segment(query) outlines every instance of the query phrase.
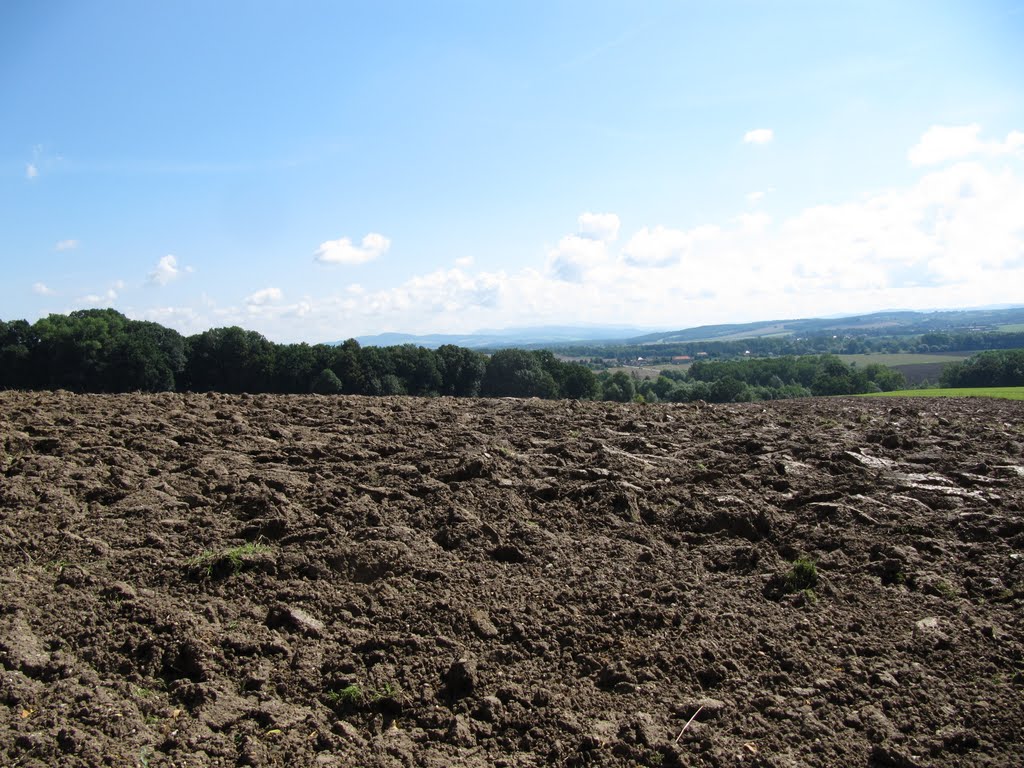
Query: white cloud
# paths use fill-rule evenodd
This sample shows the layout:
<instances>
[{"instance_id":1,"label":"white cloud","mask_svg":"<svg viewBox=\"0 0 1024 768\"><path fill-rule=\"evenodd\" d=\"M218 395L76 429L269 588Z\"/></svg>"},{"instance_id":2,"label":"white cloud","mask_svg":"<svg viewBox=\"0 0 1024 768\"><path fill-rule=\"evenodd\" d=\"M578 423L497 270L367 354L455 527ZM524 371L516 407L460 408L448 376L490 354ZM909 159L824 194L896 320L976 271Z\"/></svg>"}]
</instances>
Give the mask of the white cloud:
<instances>
[{"instance_id":1,"label":"white cloud","mask_svg":"<svg viewBox=\"0 0 1024 768\"><path fill-rule=\"evenodd\" d=\"M662 267L677 263L692 253L695 246L702 241L712 240L719 235L719 228L715 226L703 226L687 231L670 228L659 225L653 228L643 227L630 238L623 249L624 260L633 266Z\"/></svg>"},{"instance_id":2,"label":"white cloud","mask_svg":"<svg viewBox=\"0 0 1024 768\"><path fill-rule=\"evenodd\" d=\"M556 247L548 253L548 270L556 279L569 282L580 282L590 277L592 272L608 264L607 246L605 242L574 235L569 235L562 238Z\"/></svg>"},{"instance_id":3,"label":"white cloud","mask_svg":"<svg viewBox=\"0 0 1024 768\"><path fill-rule=\"evenodd\" d=\"M249 306L261 306L278 302L282 299L283 294L279 288L271 287L255 292L244 299Z\"/></svg>"},{"instance_id":4,"label":"white cloud","mask_svg":"<svg viewBox=\"0 0 1024 768\"><path fill-rule=\"evenodd\" d=\"M155 322L168 327L172 327L185 334L193 334L208 330L211 326L209 319L191 307L180 307L166 306L164 307L155 307L139 311L133 308L124 310L127 317L134 319Z\"/></svg>"},{"instance_id":5,"label":"white cloud","mask_svg":"<svg viewBox=\"0 0 1024 768\"><path fill-rule=\"evenodd\" d=\"M119 293L125 286L124 281L116 280L104 294L89 294L76 299L77 304L93 307L110 306L118 299Z\"/></svg>"},{"instance_id":6,"label":"white cloud","mask_svg":"<svg viewBox=\"0 0 1024 768\"><path fill-rule=\"evenodd\" d=\"M908 159L913 166L933 165L978 154L991 155L1024 154L1024 131L1011 131L1004 141L982 141L979 136L981 127L979 123L962 126L932 126L922 136L919 142L908 151Z\"/></svg>"},{"instance_id":7,"label":"white cloud","mask_svg":"<svg viewBox=\"0 0 1024 768\"><path fill-rule=\"evenodd\" d=\"M455 259L455 266L462 268L467 268L472 266L475 262L474 256L467 256Z\"/></svg>"},{"instance_id":8,"label":"white cloud","mask_svg":"<svg viewBox=\"0 0 1024 768\"><path fill-rule=\"evenodd\" d=\"M174 281L183 275L194 271L191 266L179 267L176 256L168 254L160 258L156 266L149 276L150 281L162 286Z\"/></svg>"},{"instance_id":9,"label":"white cloud","mask_svg":"<svg viewBox=\"0 0 1024 768\"><path fill-rule=\"evenodd\" d=\"M32 180L38 177L39 173L37 166L33 163L26 163L25 179Z\"/></svg>"},{"instance_id":10,"label":"white cloud","mask_svg":"<svg viewBox=\"0 0 1024 768\"><path fill-rule=\"evenodd\" d=\"M578 217L579 235L585 238L606 241L613 241L617 239L620 227L620 219L615 213L599 213L585 212Z\"/></svg>"},{"instance_id":11,"label":"white cloud","mask_svg":"<svg viewBox=\"0 0 1024 768\"><path fill-rule=\"evenodd\" d=\"M775 191L775 187L770 187L764 190L757 190L746 194L746 200L752 205L756 205L762 201L768 195Z\"/></svg>"},{"instance_id":12,"label":"white cloud","mask_svg":"<svg viewBox=\"0 0 1024 768\"><path fill-rule=\"evenodd\" d=\"M35 282L32 287L33 291L38 295L49 296L55 295L55 292L43 283L41 282Z\"/></svg>"},{"instance_id":13,"label":"white cloud","mask_svg":"<svg viewBox=\"0 0 1024 768\"><path fill-rule=\"evenodd\" d=\"M327 264L334 264L357 265L371 261L386 253L391 244L389 239L383 235L371 232L362 238L361 245L356 247L348 237L321 243L314 255L315 260Z\"/></svg>"},{"instance_id":14,"label":"white cloud","mask_svg":"<svg viewBox=\"0 0 1024 768\"><path fill-rule=\"evenodd\" d=\"M80 244L80 240L72 239L59 240L55 245L55 251L61 251L72 250L78 248Z\"/></svg>"},{"instance_id":15,"label":"white cloud","mask_svg":"<svg viewBox=\"0 0 1024 768\"><path fill-rule=\"evenodd\" d=\"M775 136L772 129L762 128L748 131L743 138L743 143L760 144L766 144L771 142Z\"/></svg>"}]
</instances>

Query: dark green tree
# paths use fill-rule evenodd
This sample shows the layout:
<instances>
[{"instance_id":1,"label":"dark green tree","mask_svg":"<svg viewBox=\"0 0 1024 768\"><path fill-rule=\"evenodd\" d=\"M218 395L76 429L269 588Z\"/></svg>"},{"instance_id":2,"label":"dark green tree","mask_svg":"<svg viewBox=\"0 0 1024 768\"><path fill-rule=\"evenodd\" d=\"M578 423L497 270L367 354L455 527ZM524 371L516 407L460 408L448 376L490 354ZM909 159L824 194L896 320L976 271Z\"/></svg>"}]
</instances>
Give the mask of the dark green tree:
<instances>
[{"instance_id":1,"label":"dark green tree","mask_svg":"<svg viewBox=\"0 0 1024 768\"><path fill-rule=\"evenodd\" d=\"M443 345L436 350L437 366L441 376L440 394L458 397L475 397L480 394L481 386L487 364L487 357L470 349L453 345Z\"/></svg>"},{"instance_id":2,"label":"dark green tree","mask_svg":"<svg viewBox=\"0 0 1024 768\"><path fill-rule=\"evenodd\" d=\"M333 395L341 393L343 389L342 382L330 368L325 368L317 376L313 383L312 390L315 394L329 395Z\"/></svg>"},{"instance_id":3,"label":"dark green tree","mask_svg":"<svg viewBox=\"0 0 1024 768\"><path fill-rule=\"evenodd\" d=\"M188 361L185 368L184 380L187 388L193 391L212 391L230 393L254 393L270 391L275 367L276 346L257 332L244 330L238 327L210 329L188 339Z\"/></svg>"},{"instance_id":4,"label":"dark green tree","mask_svg":"<svg viewBox=\"0 0 1024 768\"><path fill-rule=\"evenodd\" d=\"M634 380L630 375L623 371L617 371L609 376L603 383L602 392L602 399L606 401L627 402L632 401L636 393L636 388Z\"/></svg>"},{"instance_id":5,"label":"dark green tree","mask_svg":"<svg viewBox=\"0 0 1024 768\"><path fill-rule=\"evenodd\" d=\"M481 393L487 397L498 397L507 396L524 398L531 397L549 398L554 396L557 386L553 378L541 366L537 358L528 351L517 349L504 349L493 354L488 361L481 387Z\"/></svg>"}]
</instances>

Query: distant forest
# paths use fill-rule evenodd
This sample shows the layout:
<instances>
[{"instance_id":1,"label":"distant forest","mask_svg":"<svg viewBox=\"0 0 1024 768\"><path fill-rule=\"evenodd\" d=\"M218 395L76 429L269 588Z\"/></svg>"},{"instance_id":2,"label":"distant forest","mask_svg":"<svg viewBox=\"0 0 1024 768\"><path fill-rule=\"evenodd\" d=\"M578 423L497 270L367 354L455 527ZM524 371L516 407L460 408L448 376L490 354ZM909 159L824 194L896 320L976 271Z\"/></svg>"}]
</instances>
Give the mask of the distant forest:
<instances>
[{"instance_id":1,"label":"distant forest","mask_svg":"<svg viewBox=\"0 0 1024 768\"><path fill-rule=\"evenodd\" d=\"M902 375L882 365L849 366L833 355L796 356L728 361L698 361L685 372L665 371L657 379L640 382L625 371L596 373L584 364L561 360L548 350L504 349L489 355L449 344L433 350L409 344L391 347L362 347L353 339L337 345L275 344L256 332L236 327L218 328L188 337L156 323L132 320L111 308L50 315L31 324L24 320L0 321L0 389L46 390L51 389L101 393L175 391L241 393L400 395L474 397L528 397L614 400L731 402L897 390L904 384ZM978 370L996 370L986 356L980 364L971 360L955 368L958 376L979 378ZM1013 363L1020 370L1018 351Z\"/></svg>"},{"instance_id":2,"label":"distant forest","mask_svg":"<svg viewBox=\"0 0 1024 768\"><path fill-rule=\"evenodd\" d=\"M552 345L551 349L566 355L599 359L605 364L631 361L642 357L647 365L668 364L676 357L706 357L714 359L729 359L747 354L757 356L795 356L828 354L923 353L964 352L998 349L1024 348L1024 331L956 331L952 332L929 332L918 335L876 336L831 333L817 334L799 337L794 335L766 336L742 339L653 343L564 344Z\"/></svg>"}]
</instances>

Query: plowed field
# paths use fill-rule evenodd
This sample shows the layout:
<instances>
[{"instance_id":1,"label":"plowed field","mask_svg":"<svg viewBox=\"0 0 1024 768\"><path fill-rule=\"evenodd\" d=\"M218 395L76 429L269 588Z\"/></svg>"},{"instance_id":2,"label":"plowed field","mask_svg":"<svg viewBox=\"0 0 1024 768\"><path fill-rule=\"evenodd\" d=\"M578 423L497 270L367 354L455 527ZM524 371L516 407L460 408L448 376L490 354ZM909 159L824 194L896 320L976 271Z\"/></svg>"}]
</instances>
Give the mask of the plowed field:
<instances>
[{"instance_id":1,"label":"plowed field","mask_svg":"<svg viewBox=\"0 0 1024 768\"><path fill-rule=\"evenodd\" d=\"M502 400L186 395L83 396L0 392L0 766L672 766L1016 766L1024 764L1024 407L993 400L815 400L727 406L617 404Z\"/></svg>"}]
</instances>

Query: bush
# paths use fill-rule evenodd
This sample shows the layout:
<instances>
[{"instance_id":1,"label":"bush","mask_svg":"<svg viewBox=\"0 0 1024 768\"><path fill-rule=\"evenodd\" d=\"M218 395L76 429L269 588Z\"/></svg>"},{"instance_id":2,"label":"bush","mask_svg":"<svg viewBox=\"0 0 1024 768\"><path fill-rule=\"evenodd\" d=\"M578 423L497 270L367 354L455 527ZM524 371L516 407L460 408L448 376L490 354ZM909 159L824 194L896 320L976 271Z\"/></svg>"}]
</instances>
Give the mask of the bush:
<instances>
[{"instance_id":1,"label":"bush","mask_svg":"<svg viewBox=\"0 0 1024 768\"><path fill-rule=\"evenodd\" d=\"M343 388L343 384L337 375L330 368L325 368L318 375L313 384L312 391L317 394L322 394L327 395L340 393Z\"/></svg>"}]
</instances>

